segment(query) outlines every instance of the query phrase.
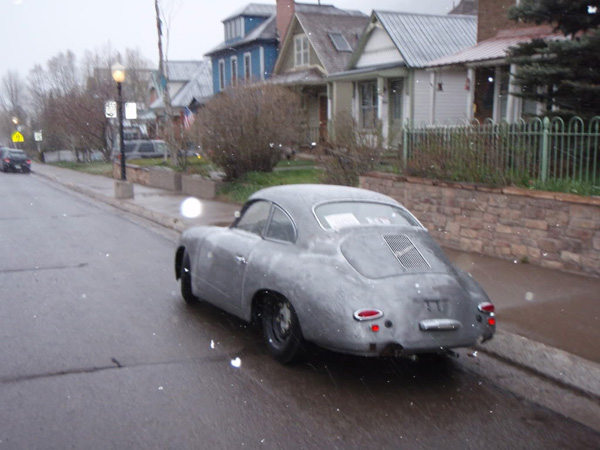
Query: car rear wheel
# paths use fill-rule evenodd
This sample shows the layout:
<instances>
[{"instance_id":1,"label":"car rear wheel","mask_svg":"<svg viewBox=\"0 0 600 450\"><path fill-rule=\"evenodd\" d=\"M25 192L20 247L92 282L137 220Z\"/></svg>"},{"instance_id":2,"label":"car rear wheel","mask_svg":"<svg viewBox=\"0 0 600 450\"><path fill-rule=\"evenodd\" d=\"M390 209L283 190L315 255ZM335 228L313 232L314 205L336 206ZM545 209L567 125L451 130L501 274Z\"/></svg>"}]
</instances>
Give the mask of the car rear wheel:
<instances>
[{"instance_id":1,"label":"car rear wheel","mask_svg":"<svg viewBox=\"0 0 600 450\"><path fill-rule=\"evenodd\" d=\"M180 270L181 288L181 294L184 300L189 304L193 304L198 302L198 298L193 294L192 289L191 268L190 259L186 250L183 256Z\"/></svg>"},{"instance_id":2,"label":"car rear wheel","mask_svg":"<svg viewBox=\"0 0 600 450\"><path fill-rule=\"evenodd\" d=\"M298 318L293 307L289 301L282 297L275 297L271 296L265 301L262 313L262 320L263 330L267 346L275 359L284 364L288 364L299 361L304 355L305 348Z\"/></svg>"}]
</instances>

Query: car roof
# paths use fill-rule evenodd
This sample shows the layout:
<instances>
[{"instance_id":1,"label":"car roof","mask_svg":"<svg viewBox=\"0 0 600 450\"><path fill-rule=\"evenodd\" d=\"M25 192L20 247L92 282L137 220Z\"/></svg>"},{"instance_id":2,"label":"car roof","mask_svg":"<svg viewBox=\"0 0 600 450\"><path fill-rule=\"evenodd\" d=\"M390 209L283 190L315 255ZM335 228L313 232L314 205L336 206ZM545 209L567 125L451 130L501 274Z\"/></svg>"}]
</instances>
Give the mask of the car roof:
<instances>
[{"instance_id":1,"label":"car roof","mask_svg":"<svg viewBox=\"0 0 600 450\"><path fill-rule=\"evenodd\" d=\"M313 206L319 203L331 201L355 201L360 200L399 204L397 201L390 197L376 192L364 189L346 186L314 184L297 184L295 185L284 185L271 187L259 190L250 196L249 200L255 200L262 199L271 201L278 204L290 212L304 210L311 210Z\"/></svg>"}]
</instances>

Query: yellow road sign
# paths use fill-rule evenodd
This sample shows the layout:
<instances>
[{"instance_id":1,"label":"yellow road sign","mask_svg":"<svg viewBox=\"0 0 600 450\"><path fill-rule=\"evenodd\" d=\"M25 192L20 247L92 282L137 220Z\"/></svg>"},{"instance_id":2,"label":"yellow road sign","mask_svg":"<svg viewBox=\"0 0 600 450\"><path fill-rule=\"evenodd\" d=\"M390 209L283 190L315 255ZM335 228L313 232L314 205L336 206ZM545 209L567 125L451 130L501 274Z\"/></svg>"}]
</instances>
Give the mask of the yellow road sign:
<instances>
[{"instance_id":1,"label":"yellow road sign","mask_svg":"<svg viewBox=\"0 0 600 450\"><path fill-rule=\"evenodd\" d=\"M18 131L15 131L12 135L12 142L16 143L19 142L24 142L24 138L22 134Z\"/></svg>"}]
</instances>

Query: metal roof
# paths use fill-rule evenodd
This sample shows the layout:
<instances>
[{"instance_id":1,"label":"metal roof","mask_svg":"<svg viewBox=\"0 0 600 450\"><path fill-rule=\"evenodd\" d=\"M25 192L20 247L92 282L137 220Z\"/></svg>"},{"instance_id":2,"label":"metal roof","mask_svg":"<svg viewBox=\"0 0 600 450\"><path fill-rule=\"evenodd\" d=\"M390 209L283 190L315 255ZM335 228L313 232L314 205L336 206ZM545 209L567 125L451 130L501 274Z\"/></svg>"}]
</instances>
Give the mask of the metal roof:
<instances>
[{"instance_id":1,"label":"metal roof","mask_svg":"<svg viewBox=\"0 0 600 450\"><path fill-rule=\"evenodd\" d=\"M430 61L459 51L475 44L477 35L477 18L473 16L451 15L437 15L415 14L396 12L374 11L373 13L389 35L409 67L423 67Z\"/></svg>"},{"instance_id":2,"label":"metal roof","mask_svg":"<svg viewBox=\"0 0 600 450\"><path fill-rule=\"evenodd\" d=\"M167 61L165 69L166 74L166 78L171 82L186 81L190 80L194 74L202 64L202 61Z\"/></svg>"},{"instance_id":3,"label":"metal roof","mask_svg":"<svg viewBox=\"0 0 600 450\"><path fill-rule=\"evenodd\" d=\"M509 48L535 38L542 38L559 39L564 38L561 34L552 33L550 28L545 26L521 29L506 30L499 32L497 36L480 42L476 45L462 50L456 53L433 60L426 66L434 67L464 64L503 59L507 56L507 52Z\"/></svg>"},{"instance_id":4,"label":"metal roof","mask_svg":"<svg viewBox=\"0 0 600 450\"><path fill-rule=\"evenodd\" d=\"M276 6L268 4L259 4L251 3L239 9L234 13L229 16L221 21L224 22L241 16L262 17L269 17L276 13Z\"/></svg>"},{"instance_id":5,"label":"metal roof","mask_svg":"<svg viewBox=\"0 0 600 450\"><path fill-rule=\"evenodd\" d=\"M177 108L183 108L189 106L195 98L197 102L202 103L213 94L212 69L212 65L210 60L202 60L194 73L186 84L175 94L171 100L172 107ZM152 109L161 109L165 107L162 95L149 107Z\"/></svg>"},{"instance_id":6,"label":"metal roof","mask_svg":"<svg viewBox=\"0 0 600 450\"><path fill-rule=\"evenodd\" d=\"M211 56L224 50L233 49L247 45L255 41L266 41L271 40L276 41L277 37L276 24L276 16L273 15L259 25L244 37L236 41L232 42L231 41L223 42L209 52L204 55L207 56Z\"/></svg>"}]
</instances>

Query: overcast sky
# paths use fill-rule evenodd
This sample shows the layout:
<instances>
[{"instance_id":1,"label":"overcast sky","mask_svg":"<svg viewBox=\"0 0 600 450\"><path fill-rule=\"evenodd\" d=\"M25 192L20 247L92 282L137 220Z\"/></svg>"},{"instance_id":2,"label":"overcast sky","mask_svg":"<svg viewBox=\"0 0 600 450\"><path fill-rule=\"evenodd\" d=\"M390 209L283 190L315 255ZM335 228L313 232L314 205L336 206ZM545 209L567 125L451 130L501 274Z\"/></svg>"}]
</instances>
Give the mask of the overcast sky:
<instances>
[{"instance_id":1,"label":"overcast sky","mask_svg":"<svg viewBox=\"0 0 600 450\"><path fill-rule=\"evenodd\" d=\"M158 52L154 0L0 0L0 78L9 70L15 70L25 77L36 62L43 65L53 56L70 49L80 58L86 50L100 50L107 42L119 52L127 48L139 49L144 56L156 64L158 60ZM160 4L169 19L170 37L168 44L168 60L197 60L224 40L222 20L249 3L275 4L275 0L160 0ZM369 15L372 9L437 14L446 14L458 0L324 0L322 4L332 4L343 9L358 9ZM304 0L303 3L318 3L318 0Z\"/></svg>"}]
</instances>

